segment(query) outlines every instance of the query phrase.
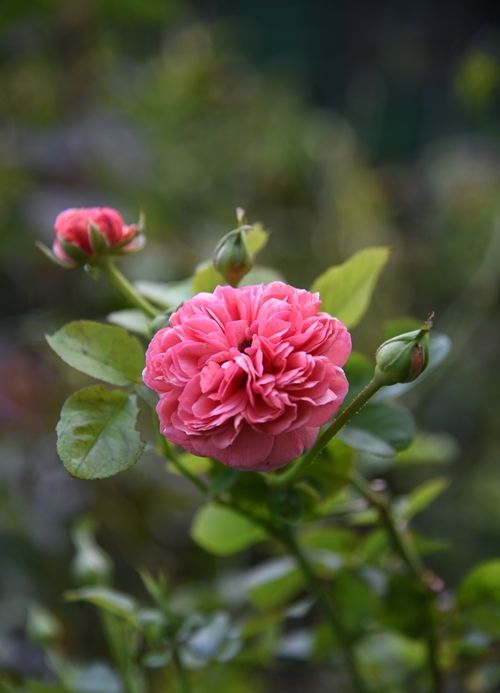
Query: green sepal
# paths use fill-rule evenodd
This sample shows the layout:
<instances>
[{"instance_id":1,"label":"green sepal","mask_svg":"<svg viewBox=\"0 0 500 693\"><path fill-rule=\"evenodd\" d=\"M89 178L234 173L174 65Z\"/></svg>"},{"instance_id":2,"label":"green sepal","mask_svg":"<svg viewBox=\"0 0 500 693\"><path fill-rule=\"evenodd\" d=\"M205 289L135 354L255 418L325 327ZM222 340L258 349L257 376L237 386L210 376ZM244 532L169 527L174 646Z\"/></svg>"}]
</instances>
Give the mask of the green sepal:
<instances>
[{"instance_id":1,"label":"green sepal","mask_svg":"<svg viewBox=\"0 0 500 693\"><path fill-rule=\"evenodd\" d=\"M59 242L65 254L72 260L79 265L81 265L89 262L90 256L82 250L77 246L64 240L60 237Z\"/></svg>"},{"instance_id":2,"label":"green sepal","mask_svg":"<svg viewBox=\"0 0 500 693\"><path fill-rule=\"evenodd\" d=\"M64 262L55 255L49 248L39 241L38 240L35 244L38 249L53 263L58 266L65 269L70 269L74 267L73 263Z\"/></svg>"},{"instance_id":3,"label":"green sepal","mask_svg":"<svg viewBox=\"0 0 500 693\"><path fill-rule=\"evenodd\" d=\"M92 222L89 222L89 233L90 241L94 256L95 255L102 255L107 253L110 249L110 245L107 239L100 228Z\"/></svg>"}]
</instances>

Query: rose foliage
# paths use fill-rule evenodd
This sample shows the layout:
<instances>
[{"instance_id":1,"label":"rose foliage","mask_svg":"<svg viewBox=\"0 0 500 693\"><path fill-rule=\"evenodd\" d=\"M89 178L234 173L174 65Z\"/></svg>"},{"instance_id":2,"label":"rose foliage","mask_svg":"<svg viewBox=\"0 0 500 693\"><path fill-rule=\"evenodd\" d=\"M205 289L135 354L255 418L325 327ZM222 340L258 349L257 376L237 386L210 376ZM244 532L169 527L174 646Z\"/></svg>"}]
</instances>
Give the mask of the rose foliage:
<instances>
[{"instance_id":1,"label":"rose foliage","mask_svg":"<svg viewBox=\"0 0 500 693\"><path fill-rule=\"evenodd\" d=\"M76 588L66 593L68 600L90 602L100 610L113 658L105 664L77 664L67 655L59 619L39 606L29 613L30 635L47 650L57 690L82 690L79 682L97 677L93 690L141 693L178 689L184 691L257 691L247 674L291 666L309 673L311 690L394 691L493 690L497 681L492 663L500 641L500 565L494 559L469 573L455 595L427 566L428 555L444 546L416 531L413 520L447 489L448 479L431 471L451 461L455 445L447 436L419 432L409 410L399 400L411 390L416 397L422 380L432 385L432 374L449 350L447 337L431 331L431 320L389 321L375 360L362 354L350 332L369 309L372 294L390 255L387 247L369 247L327 268L309 289L289 286L276 271L256 263L266 243L268 234L260 224L246 224L243 211L238 209L238 228L227 233L215 249L214 260L201 263L190 278L179 282L128 281L112 258L140 247L143 225L126 224L116 210L95 208L63 211L56 219L53 258L66 266L92 265L91 279L109 279L127 303L104 322L75 320L47 338L51 348L68 364L99 383L86 386L66 399L57 428L58 451L67 472L80 479L98 479L122 472L140 474L140 459L145 452L165 461L168 475L179 474L196 490L190 536L203 552L220 557L212 585L175 587L165 576L141 572L149 604L112 588L110 560L96 542L87 521L74 530ZM401 472L412 467L425 471L423 482L406 495L395 497L381 476L397 467ZM245 551L258 544L257 563L248 568L250 558L226 566L225 558Z\"/></svg>"}]
</instances>

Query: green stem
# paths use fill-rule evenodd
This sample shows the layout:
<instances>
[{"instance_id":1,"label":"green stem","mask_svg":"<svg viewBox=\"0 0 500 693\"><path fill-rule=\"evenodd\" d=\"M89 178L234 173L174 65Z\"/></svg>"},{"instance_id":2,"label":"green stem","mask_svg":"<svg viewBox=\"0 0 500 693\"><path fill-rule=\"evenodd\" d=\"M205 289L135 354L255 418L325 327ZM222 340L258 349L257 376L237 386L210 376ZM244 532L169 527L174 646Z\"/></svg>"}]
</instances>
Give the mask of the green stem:
<instances>
[{"instance_id":1,"label":"green stem","mask_svg":"<svg viewBox=\"0 0 500 693\"><path fill-rule=\"evenodd\" d=\"M354 688L359 693L365 693L367 689L362 677L357 660L355 650L350 638L316 574L291 531L281 533L281 540L294 558L312 594L316 597L326 619L336 639L340 644L343 650L347 666L349 670Z\"/></svg>"},{"instance_id":2,"label":"green stem","mask_svg":"<svg viewBox=\"0 0 500 693\"><path fill-rule=\"evenodd\" d=\"M378 512L381 523L386 530L394 549L402 559L409 571L417 579L421 582L424 582L424 569L417 554L408 542L406 537L397 526L392 515L388 501L380 494L372 490L369 484L360 473L354 470L350 479L350 483Z\"/></svg>"},{"instance_id":3,"label":"green stem","mask_svg":"<svg viewBox=\"0 0 500 693\"><path fill-rule=\"evenodd\" d=\"M296 480L303 472L317 457L329 442L338 432L366 403L384 384L375 375L372 379L350 404L344 408L341 412L325 430L320 434L312 448L294 465L290 466L290 468L279 476L271 477L273 484L280 485L284 485L289 484Z\"/></svg>"},{"instance_id":4,"label":"green stem","mask_svg":"<svg viewBox=\"0 0 500 693\"><path fill-rule=\"evenodd\" d=\"M377 511L381 522L388 535L394 550L400 557L415 580L421 587L426 597L426 603L428 627L425 635L428 665L430 670L433 683L433 693L439 693L442 689L442 677L439 664L439 647L434 614L434 597L426 580L425 569L421 562L417 552L409 541L407 536L398 526L394 519L389 502L384 496L372 490L369 484L362 475L354 471L351 477L350 483Z\"/></svg>"},{"instance_id":5,"label":"green stem","mask_svg":"<svg viewBox=\"0 0 500 693\"><path fill-rule=\"evenodd\" d=\"M176 646L173 649L173 660L179 683L181 693L190 693L191 689L188 677L178 650Z\"/></svg>"},{"instance_id":6,"label":"green stem","mask_svg":"<svg viewBox=\"0 0 500 693\"><path fill-rule=\"evenodd\" d=\"M200 491L206 494L208 491L208 486L199 478L190 471L179 459L172 450L166 439L160 434L160 445L163 456L171 462L183 476L187 478Z\"/></svg>"},{"instance_id":7,"label":"green stem","mask_svg":"<svg viewBox=\"0 0 500 693\"><path fill-rule=\"evenodd\" d=\"M437 631L435 621L433 604L429 597L427 606L428 612L428 618L429 626L427 630L426 639L427 659L433 684L433 689L434 693L440 693L443 689L443 683L439 660L439 643L437 635Z\"/></svg>"},{"instance_id":8,"label":"green stem","mask_svg":"<svg viewBox=\"0 0 500 693\"><path fill-rule=\"evenodd\" d=\"M134 670L134 666L126 644L126 638L121 626L112 614L102 613L101 616L104 629L109 647L117 668L120 672L124 687L125 693L140 693Z\"/></svg>"},{"instance_id":9,"label":"green stem","mask_svg":"<svg viewBox=\"0 0 500 693\"><path fill-rule=\"evenodd\" d=\"M156 432L157 439L159 450L156 451L167 460L171 462L181 474L189 480L192 484L196 486L198 490L205 494L208 493L208 486L188 469L180 460L177 456L167 440L160 432L158 418L154 409L151 409L153 427Z\"/></svg>"},{"instance_id":10,"label":"green stem","mask_svg":"<svg viewBox=\"0 0 500 693\"><path fill-rule=\"evenodd\" d=\"M127 301L141 310L150 318L156 318L159 312L148 300L141 296L130 282L116 266L111 258L105 257L99 266L110 281L127 300Z\"/></svg>"}]
</instances>

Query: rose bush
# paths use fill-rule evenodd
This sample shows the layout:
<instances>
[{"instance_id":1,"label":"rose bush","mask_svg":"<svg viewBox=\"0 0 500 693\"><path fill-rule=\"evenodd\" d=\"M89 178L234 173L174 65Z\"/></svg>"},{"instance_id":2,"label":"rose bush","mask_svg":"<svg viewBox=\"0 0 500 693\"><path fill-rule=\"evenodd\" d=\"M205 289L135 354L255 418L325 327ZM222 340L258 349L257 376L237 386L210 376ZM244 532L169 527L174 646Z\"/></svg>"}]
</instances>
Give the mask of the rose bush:
<instances>
[{"instance_id":1,"label":"rose bush","mask_svg":"<svg viewBox=\"0 0 500 693\"><path fill-rule=\"evenodd\" d=\"M410 411L394 400L411 388L446 356L450 341L443 335L430 335L431 319L423 323L409 318L391 323L373 364L359 352L352 352L350 331L368 310L372 292L389 255L387 247L364 248L341 264L330 267L314 281L310 291L286 284L272 268L256 265L255 258L268 239L263 226L245 224L242 210L237 211L240 226L223 236L212 261L199 264L191 278L177 282L128 281L109 256L136 247L136 227L126 227L117 211L68 209L56 220L58 258L93 265L92 279L108 278L127 301L128 309L107 316L111 325L85 320L73 321L48 337L48 343L65 362L102 383L84 387L65 401L57 427L57 450L68 472L81 479L101 479L131 469L146 451L160 455L169 470L179 473L205 498L200 507L192 508L190 536L200 548L216 556L229 556L261 542L277 554L238 576L238 595L217 588L208 601L221 611L207 612L205 601L170 598L166 580L141 573L154 607L145 610L133 599L110 588L110 569L86 529L76 540L78 565L93 569L77 572L84 585L66 596L95 604L104 612L106 635L115 654L115 667L128 693L153 691L151 669L177 676L184 691L203 689L204 672L218 666L238 665L238 653L245 647L244 666L263 668L292 646L292 656L325 664L342 690L420 690L440 692L467 635L469 624L495 634L498 622L489 618L491 595L483 590L484 576L497 581L498 565L493 563L472 574L458 593L457 609L443 609L438 596L445 584L422 564L418 547L427 545L410 525L414 517L448 487L445 477L430 478L394 504L382 479L372 483L363 476L397 464L403 453L406 465L441 454L427 435L420 442ZM59 675L67 690L75 690L70 667ZM271 641L268 621L251 610L266 610L273 619ZM294 603L306 590L311 598ZM46 639L45 616L40 629ZM154 426L146 426L153 412Z\"/></svg>"}]
</instances>

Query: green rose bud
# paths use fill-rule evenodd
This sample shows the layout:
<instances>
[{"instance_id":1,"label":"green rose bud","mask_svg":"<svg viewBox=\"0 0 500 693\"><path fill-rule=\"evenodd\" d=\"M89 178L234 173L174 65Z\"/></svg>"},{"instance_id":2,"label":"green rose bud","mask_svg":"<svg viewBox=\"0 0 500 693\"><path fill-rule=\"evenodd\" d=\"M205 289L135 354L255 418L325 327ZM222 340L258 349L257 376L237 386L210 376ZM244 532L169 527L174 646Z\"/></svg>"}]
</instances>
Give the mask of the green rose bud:
<instances>
[{"instance_id":1,"label":"green rose bud","mask_svg":"<svg viewBox=\"0 0 500 693\"><path fill-rule=\"evenodd\" d=\"M226 280L231 286L236 287L244 276L249 272L252 267L252 260L245 243L244 238L244 233L249 227L245 225L233 230L224 236L218 244L214 252L213 263L215 268Z\"/></svg>"},{"instance_id":2,"label":"green rose bud","mask_svg":"<svg viewBox=\"0 0 500 693\"><path fill-rule=\"evenodd\" d=\"M410 382L416 379L427 367L429 359L429 332L431 325L430 319L420 329L396 336L384 342L378 349L376 353L376 364L375 373L377 378L385 385Z\"/></svg>"}]
</instances>

